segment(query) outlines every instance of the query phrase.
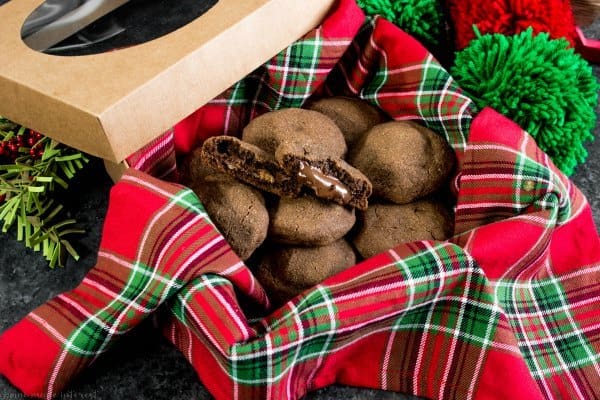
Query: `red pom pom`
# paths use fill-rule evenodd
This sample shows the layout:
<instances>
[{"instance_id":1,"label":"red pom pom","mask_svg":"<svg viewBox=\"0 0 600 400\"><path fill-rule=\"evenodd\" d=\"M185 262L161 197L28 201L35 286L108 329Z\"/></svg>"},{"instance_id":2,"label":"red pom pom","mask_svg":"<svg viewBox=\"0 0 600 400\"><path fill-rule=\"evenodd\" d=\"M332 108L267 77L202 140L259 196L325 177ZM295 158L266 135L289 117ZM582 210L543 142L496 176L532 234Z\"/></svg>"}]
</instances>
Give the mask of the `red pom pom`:
<instances>
[{"instance_id":1,"label":"red pom pom","mask_svg":"<svg viewBox=\"0 0 600 400\"><path fill-rule=\"evenodd\" d=\"M481 34L494 33L499 33L507 35L512 35L522 32L529 27L533 28L534 33L548 32L551 38L566 38L573 47L576 35L576 26L570 0L473 0L469 1L459 0L447 0L450 17L454 28L456 47L460 50L467 46L475 37L474 24Z\"/></svg>"}]
</instances>

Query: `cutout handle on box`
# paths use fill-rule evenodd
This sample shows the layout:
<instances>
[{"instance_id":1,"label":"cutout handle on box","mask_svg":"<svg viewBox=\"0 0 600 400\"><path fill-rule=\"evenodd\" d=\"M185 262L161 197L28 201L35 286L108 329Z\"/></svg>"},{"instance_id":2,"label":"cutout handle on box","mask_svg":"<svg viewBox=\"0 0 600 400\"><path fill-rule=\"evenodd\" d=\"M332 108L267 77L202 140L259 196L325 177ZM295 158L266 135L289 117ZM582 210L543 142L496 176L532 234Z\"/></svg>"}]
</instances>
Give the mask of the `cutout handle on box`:
<instances>
[{"instance_id":1,"label":"cutout handle on box","mask_svg":"<svg viewBox=\"0 0 600 400\"><path fill-rule=\"evenodd\" d=\"M43 53L68 56L96 54L141 44L172 32L199 17L216 4L218 0L185 0L177 2L175 6L170 2L155 0L46 0L29 15L23 24L21 31L21 36L26 45L32 49Z\"/></svg>"}]
</instances>

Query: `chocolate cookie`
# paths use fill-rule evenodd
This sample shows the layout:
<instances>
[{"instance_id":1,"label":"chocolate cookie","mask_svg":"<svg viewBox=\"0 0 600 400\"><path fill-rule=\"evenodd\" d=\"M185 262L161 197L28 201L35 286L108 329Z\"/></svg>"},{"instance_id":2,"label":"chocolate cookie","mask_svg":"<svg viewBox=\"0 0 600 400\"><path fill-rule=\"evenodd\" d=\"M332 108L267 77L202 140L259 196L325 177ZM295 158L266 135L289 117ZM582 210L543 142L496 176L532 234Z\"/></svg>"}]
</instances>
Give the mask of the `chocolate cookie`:
<instances>
[{"instance_id":1,"label":"chocolate cookie","mask_svg":"<svg viewBox=\"0 0 600 400\"><path fill-rule=\"evenodd\" d=\"M275 306L280 305L309 288L355 264L357 258L352 248L345 240L341 239L329 245L317 247L306 247L271 245L265 248L264 255L257 263L255 275L266 291Z\"/></svg>"},{"instance_id":2,"label":"chocolate cookie","mask_svg":"<svg viewBox=\"0 0 600 400\"><path fill-rule=\"evenodd\" d=\"M390 119L377 108L365 101L357 98L345 97L331 97L320 99L310 104L307 108L321 113L329 117L339 127L343 134L347 145L350 149L354 145L363 134L374 126Z\"/></svg>"},{"instance_id":3,"label":"chocolate cookie","mask_svg":"<svg viewBox=\"0 0 600 400\"><path fill-rule=\"evenodd\" d=\"M353 150L349 157L349 162L364 173L369 179L373 186L373 195L399 204L403 204L428 195L435 191L446 181L454 166L454 153L445 140L434 132L413 122L403 121L392 121L375 126L366 133Z\"/></svg>"},{"instance_id":4,"label":"chocolate cookie","mask_svg":"<svg viewBox=\"0 0 600 400\"><path fill-rule=\"evenodd\" d=\"M343 134L332 120L319 112L296 108L288 108L266 113L250 121L243 131L242 138L245 142L252 144L275 156L278 161L283 161L283 157L287 154L302 154L308 157L317 158L341 158L345 157L347 149Z\"/></svg>"},{"instance_id":5,"label":"chocolate cookie","mask_svg":"<svg viewBox=\"0 0 600 400\"><path fill-rule=\"evenodd\" d=\"M366 209L371 191L371 184L364 174L344 161L341 157L346 153L346 146L343 136L335 124L327 117L314 111L299 109L285 109L264 114L255 119L244 129L243 140L228 136L219 136L207 139L202 146L202 157L206 163L262 190L286 197L297 197L305 193L343 205Z\"/></svg>"},{"instance_id":6,"label":"chocolate cookie","mask_svg":"<svg viewBox=\"0 0 600 400\"><path fill-rule=\"evenodd\" d=\"M197 148L188 154L180 161L178 170L179 174L179 183L180 183L186 186L191 186L206 179L213 181L233 181L236 179L208 165L202 160L201 153L202 148Z\"/></svg>"},{"instance_id":7,"label":"chocolate cookie","mask_svg":"<svg viewBox=\"0 0 600 400\"><path fill-rule=\"evenodd\" d=\"M274 242L309 246L329 244L343 237L353 226L356 220L354 209L350 209L340 205L311 197L303 196L296 199L282 198L277 199L272 206L268 206L270 219L268 233L268 238Z\"/></svg>"},{"instance_id":8,"label":"chocolate cookie","mask_svg":"<svg viewBox=\"0 0 600 400\"><path fill-rule=\"evenodd\" d=\"M353 243L358 251L363 257L367 258L393 247L397 244L421 240L435 240L440 241L445 240L452 234L453 226L453 221L448 211L442 203L430 200L420 200L412 203L400 205L396 204L371 204L368 210L358 216L360 226L353 239Z\"/></svg>"},{"instance_id":9,"label":"chocolate cookie","mask_svg":"<svg viewBox=\"0 0 600 400\"><path fill-rule=\"evenodd\" d=\"M200 199L212 221L226 239L236 254L243 260L248 259L256 249L266 238L269 222L269 218L262 193L255 189L236 180L225 174L213 171L204 165L197 156L200 153L194 153L194 157L189 162L189 176L194 179L188 184Z\"/></svg>"}]
</instances>

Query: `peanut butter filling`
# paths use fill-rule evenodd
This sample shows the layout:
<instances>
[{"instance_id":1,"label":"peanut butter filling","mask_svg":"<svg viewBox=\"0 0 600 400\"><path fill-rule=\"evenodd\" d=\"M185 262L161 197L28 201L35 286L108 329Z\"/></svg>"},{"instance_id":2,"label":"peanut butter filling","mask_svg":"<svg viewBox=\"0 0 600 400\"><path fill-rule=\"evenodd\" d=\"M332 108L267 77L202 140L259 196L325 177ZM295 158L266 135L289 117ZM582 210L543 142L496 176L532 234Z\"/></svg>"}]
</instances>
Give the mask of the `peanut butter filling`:
<instances>
[{"instance_id":1,"label":"peanut butter filling","mask_svg":"<svg viewBox=\"0 0 600 400\"><path fill-rule=\"evenodd\" d=\"M340 180L332 176L327 175L317 168L309 165L301 161L300 164L298 174L301 179L302 183L313 189L318 197L341 202L345 204L351 201L351 197L350 192L347 186L343 184Z\"/></svg>"}]
</instances>

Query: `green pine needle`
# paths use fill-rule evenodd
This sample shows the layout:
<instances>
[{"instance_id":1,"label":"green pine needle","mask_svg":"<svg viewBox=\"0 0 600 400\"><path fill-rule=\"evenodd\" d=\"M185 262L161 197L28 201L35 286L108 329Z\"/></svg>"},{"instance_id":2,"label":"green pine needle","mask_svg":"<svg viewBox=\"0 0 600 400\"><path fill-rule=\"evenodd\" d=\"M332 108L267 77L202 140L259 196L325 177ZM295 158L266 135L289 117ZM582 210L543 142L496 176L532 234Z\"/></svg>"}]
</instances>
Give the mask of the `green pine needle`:
<instances>
[{"instance_id":1,"label":"green pine needle","mask_svg":"<svg viewBox=\"0 0 600 400\"><path fill-rule=\"evenodd\" d=\"M34 158L29 153L30 147L19 147L19 154L12 164L6 163L0 166L0 223L2 232L6 233L16 224L17 240L24 242L25 246L41 252L51 267L63 266L68 254L76 260L80 258L74 247L69 243L68 236L85 233L76 227L76 221L72 219L60 220L63 213L63 206L55 203L53 196L58 188L67 189L69 180L88 163L88 158L83 154L44 136L35 146L43 146L43 154L41 158ZM27 129L0 116L0 141L7 141L14 137L25 133Z\"/></svg>"}]
</instances>

